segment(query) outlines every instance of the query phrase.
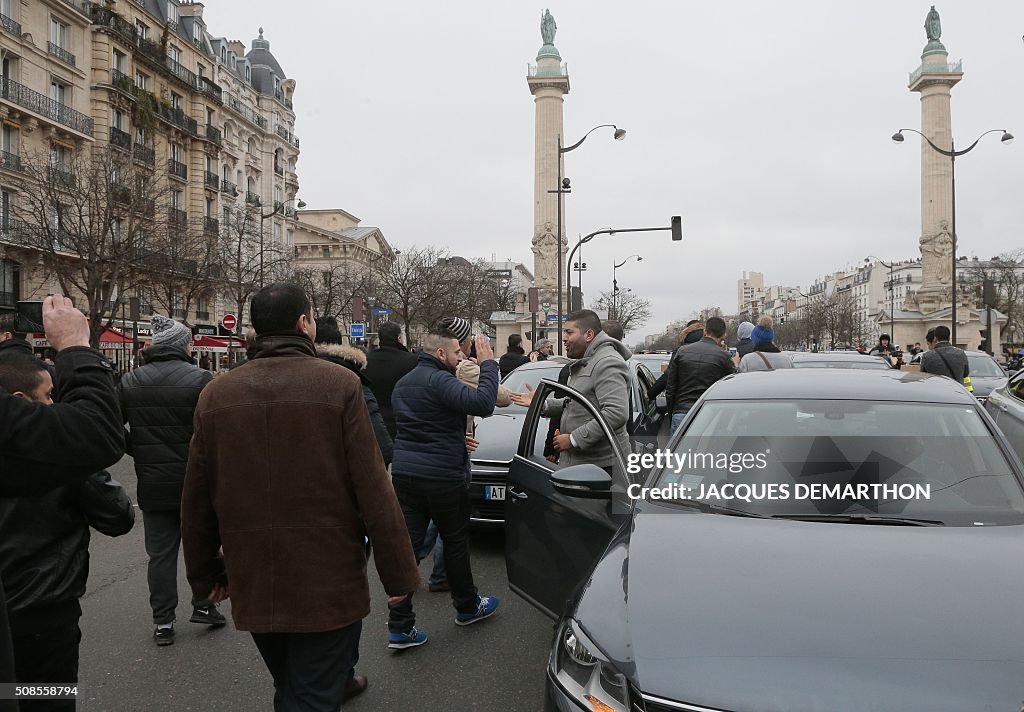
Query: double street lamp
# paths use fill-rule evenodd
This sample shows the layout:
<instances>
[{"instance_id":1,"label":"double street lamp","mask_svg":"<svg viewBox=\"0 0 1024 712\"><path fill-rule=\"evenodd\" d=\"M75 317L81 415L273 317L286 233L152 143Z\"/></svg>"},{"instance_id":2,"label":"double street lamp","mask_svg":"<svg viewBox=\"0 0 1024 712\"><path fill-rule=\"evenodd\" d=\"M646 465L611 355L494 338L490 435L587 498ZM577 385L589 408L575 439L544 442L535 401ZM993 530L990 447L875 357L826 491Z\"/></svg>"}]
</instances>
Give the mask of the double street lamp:
<instances>
[{"instance_id":1,"label":"double street lamp","mask_svg":"<svg viewBox=\"0 0 1024 712\"><path fill-rule=\"evenodd\" d=\"M617 297L619 290L617 283L617 277L616 275L617 269L623 266L633 258L638 262L644 260L639 254L632 254L620 263L613 263L613 278L612 301L612 315L609 315L609 319L618 320L619 316L618 311L618 301Z\"/></svg>"},{"instance_id":2,"label":"double street lamp","mask_svg":"<svg viewBox=\"0 0 1024 712\"><path fill-rule=\"evenodd\" d=\"M984 132L971 144L965 149L957 151L951 137L950 149L941 148L921 132L914 129L901 129L891 136L893 141L899 143L904 141L903 131L919 134L931 148L940 154L950 158L951 174L951 228L952 250L951 300L951 343L956 346L957 338L957 263L956 199L955 180L955 159L973 150L983 137L991 133L1001 133L1001 142L1008 145L1014 138L1010 133L1003 129L994 129Z\"/></svg>"},{"instance_id":3,"label":"double street lamp","mask_svg":"<svg viewBox=\"0 0 1024 712\"><path fill-rule=\"evenodd\" d=\"M569 178L562 179L562 155L578 148L592 132L600 128L610 127L614 129L614 140L623 140L627 132L613 124L606 124L596 126L588 131L580 140L568 147L563 147L561 134L558 135L557 171L558 175L557 189L549 192L557 194L557 299L558 317L557 322L559 338L557 339L558 345L558 354L561 355L563 350L561 335L563 328L563 282L562 278L563 270L562 232L563 212L563 195L571 191ZM571 279L566 278L565 285L571 284Z\"/></svg>"},{"instance_id":4,"label":"double street lamp","mask_svg":"<svg viewBox=\"0 0 1024 712\"><path fill-rule=\"evenodd\" d=\"M282 202L276 202L273 210L265 214L260 212L260 283L261 289L265 284L264 259L264 222L275 215L282 211L287 204L298 200L297 205L298 209L306 208L306 203L294 197Z\"/></svg>"},{"instance_id":5,"label":"double street lamp","mask_svg":"<svg viewBox=\"0 0 1024 712\"><path fill-rule=\"evenodd\" d=\"M875 256L870 255L864 259L864 263L870 263L872 259L889 269L889 278L888 283L890 307L890 344L894 344L894 301L893 264L887 263Z\"/></svg>"}]
</instances>

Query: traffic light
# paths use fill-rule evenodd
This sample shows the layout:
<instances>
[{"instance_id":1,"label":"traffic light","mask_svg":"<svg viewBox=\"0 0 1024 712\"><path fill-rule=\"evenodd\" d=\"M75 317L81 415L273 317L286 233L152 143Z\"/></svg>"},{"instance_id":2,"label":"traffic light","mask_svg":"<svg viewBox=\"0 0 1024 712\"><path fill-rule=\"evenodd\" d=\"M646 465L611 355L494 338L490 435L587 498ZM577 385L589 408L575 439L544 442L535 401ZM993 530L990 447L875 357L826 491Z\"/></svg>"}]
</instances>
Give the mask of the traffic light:
<instances>
[{"instance_id":1,"label":"traffic light","mask_svg":"<svg viewBox=\"0 0 1024 712\"><path fill-rule=\"evenodd\" d=\"M682 233L681 216L671 216L671 225L672 241L682 241L683 238Z\"/></svg>"},{"instance_id":2,"label":"traffic light","mask_svg":"<svg viewBox=\"0 0 1024 712\"><path fill-rule=\"evenodd\" d=\"M784 325L786 320L785 316L781 316L779 320L779 324L782 325Z\"/></svg>"}]
</instances>

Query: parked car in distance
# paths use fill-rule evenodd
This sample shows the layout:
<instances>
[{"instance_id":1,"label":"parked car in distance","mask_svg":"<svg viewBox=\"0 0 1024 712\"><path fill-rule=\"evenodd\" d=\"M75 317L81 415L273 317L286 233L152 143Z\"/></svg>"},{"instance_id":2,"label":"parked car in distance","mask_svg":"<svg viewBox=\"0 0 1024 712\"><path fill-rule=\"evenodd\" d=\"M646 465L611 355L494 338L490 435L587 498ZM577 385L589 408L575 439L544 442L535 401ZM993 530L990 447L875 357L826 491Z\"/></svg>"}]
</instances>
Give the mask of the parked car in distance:
<instances>
[{"instance_id":1,"label":"parked car in distance","mask_svg":"<svg viewBox=\"0 0 1024 712\"><path fill-rule=\"evenodd\" d=\"M1019 710L1024 693L1024 599L1012 593L1024 587L1024 573L1014 564L1024 556L1024 467L976 399L950 379L889 369L827 373L811 368L728 376L705 392L668 445L672 454L769 452L765 467L737 470L691 461L635 473L596 411L577 394L546 380L537 395L564 394L590 409L620 458L612 474L591 464L560 469L538 454L543 423L537 398L524 418L523 435L507 478L506 557L510 588L557 621L546 681L546 710L619 712L722 711L811 712ZM926 487L930 497L891 497L886 494L722 501L700 489L711 484L858 486ZM657 497L640 489L688 485L691 493Z\"/></svg>"},{"instance_id":2,"label":"parked car in distance","mask_svg":"<svg viewBox=\"0 0 1024 712\"><path fill-rule=\"evenodd\" d=\"M994 358L985 352L977 351L966 351L969 364L969 370L974 394L983 404L987 399L992 391L1006 384L1007 380L1007 374Z\"/></svg>"}]
</instances>

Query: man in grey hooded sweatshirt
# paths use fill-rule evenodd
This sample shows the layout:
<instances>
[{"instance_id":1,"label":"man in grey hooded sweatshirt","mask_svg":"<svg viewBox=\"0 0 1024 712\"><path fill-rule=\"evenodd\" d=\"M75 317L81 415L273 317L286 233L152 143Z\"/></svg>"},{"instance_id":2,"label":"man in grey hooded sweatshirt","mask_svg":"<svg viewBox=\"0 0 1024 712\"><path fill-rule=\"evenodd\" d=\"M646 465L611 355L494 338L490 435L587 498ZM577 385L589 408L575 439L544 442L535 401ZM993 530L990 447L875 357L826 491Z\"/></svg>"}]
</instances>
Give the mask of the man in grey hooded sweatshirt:
<instances>
[{"instance_id":1,"label":"man in grey hooded sweatshirt","mask_svg":"<svg viewBox=\"0 0 1024 712\"><path fill-rule=\"evenodd\" d=\"M633 355L628 348L603 332L600 318L591 310L582 310L569 314L564 326L563 341L567 356L576 360L571 364L568 386L576 390L595 406L616 438L624 454L629 454L629 442L626 427L629 416L629 379L626 361ZM570 400L552 397L545 403L543 415L552 418L560 416L560 427L554 438L554 446L559 455L559 465L566 466L588 463L597 465L610 471L615 461L613 450L599 425L582 406ZM532 399L532 389L527 385L528 394L510 394L513 402L528 407Z\"/></svg>"}]
</instances>

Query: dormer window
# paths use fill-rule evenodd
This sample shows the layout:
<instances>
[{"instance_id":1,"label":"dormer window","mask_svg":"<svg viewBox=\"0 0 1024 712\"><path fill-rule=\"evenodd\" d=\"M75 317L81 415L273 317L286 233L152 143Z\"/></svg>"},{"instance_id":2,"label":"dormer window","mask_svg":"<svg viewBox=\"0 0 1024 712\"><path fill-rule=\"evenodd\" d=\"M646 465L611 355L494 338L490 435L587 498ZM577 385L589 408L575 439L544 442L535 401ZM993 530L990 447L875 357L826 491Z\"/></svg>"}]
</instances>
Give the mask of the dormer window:
<instances>
[{"instance_id":1,"label":"dormer window","mask_svg":"<svg viewBox=\"0 0 1024 712\"><path fill-rule=\"evenodd\" d=\"M174 0L167 0L167 18L168 24L175 25L179 23L179 9Z\"/></svg>"},{"instance_id":2,"label":"dormer window","mask_svg":"<svg viewBox=\"0 0 1024 712\"><path fill-rule=\"evenodd\" d=\"M246 81L251 81L251 69L249 65L246 65L245 71L245 75Z\"/></svg>"},{"instance_id":3,"label":"dormer window","mask_svg":"<svg viewBox=\"0 0 1024 712\"><path fill-rule=\"evenodd\" d=\"M220 54L222 63L227 63L227 50L226 46L222 46Z\"/></svg>"},{"instance_id":4,"label":"dormer window","mask_svg":"<svg viewBox=\"0 0 1024 712\"><path fill-rule=\"evenodd\" d=\"M201 44L201 27L198 21L193 21L193 40L196 45Z\"/></svg>"}]
</instances>

